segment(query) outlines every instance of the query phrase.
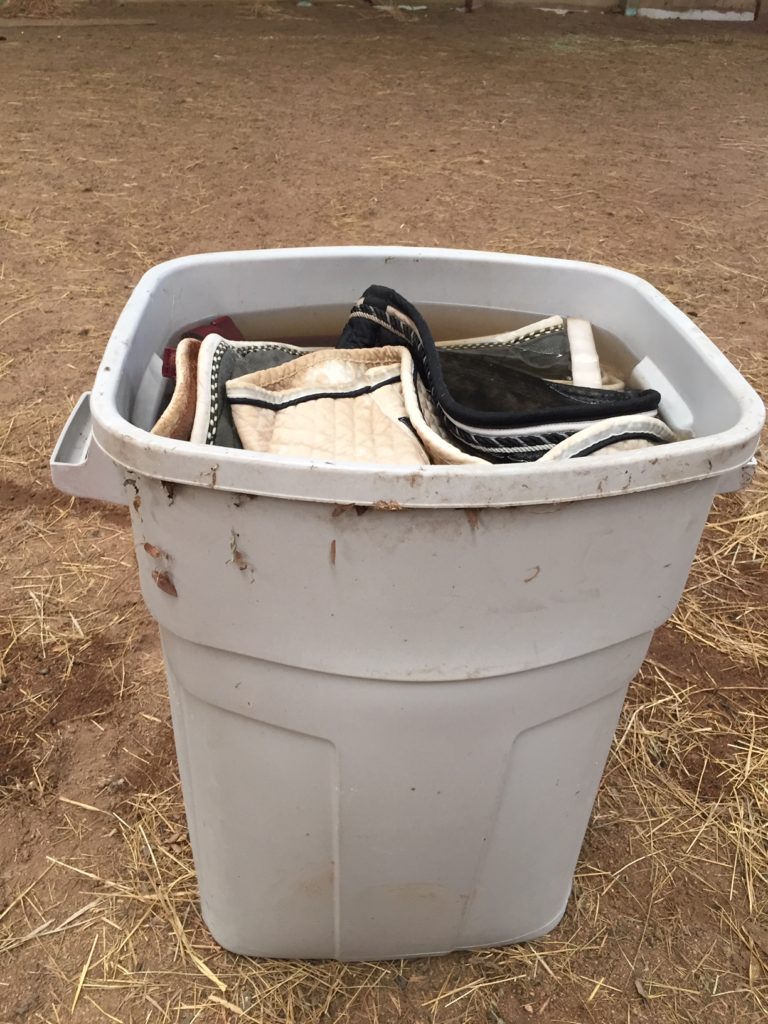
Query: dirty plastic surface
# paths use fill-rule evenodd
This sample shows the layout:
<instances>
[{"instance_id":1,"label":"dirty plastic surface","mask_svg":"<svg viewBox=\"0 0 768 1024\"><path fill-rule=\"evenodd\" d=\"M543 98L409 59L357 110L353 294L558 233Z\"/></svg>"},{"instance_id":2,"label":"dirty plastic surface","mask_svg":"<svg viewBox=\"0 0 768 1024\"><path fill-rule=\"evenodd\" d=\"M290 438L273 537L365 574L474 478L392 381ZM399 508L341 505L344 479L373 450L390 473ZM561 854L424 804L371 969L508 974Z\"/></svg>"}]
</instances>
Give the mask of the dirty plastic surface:
<instances>
[{"instance_id":1,"label":"dirty plastic surface","mask_svg":"<svg viewBox=\"0 0 768 1024\"><path fill-rule=\"evenodd\" d=\"M408 249L316 249L190 257L150 270L134 292L110 340L90 398L91 444L87 404L67 425L51 466L57 483L71 492L123 502L129 506L144 598L162 633L181 776L205 919L218 942L239 953L280 957L395 958L534 938L555 926L566 906L573 873L627 686L642 662L652 635L678 602L715 492L743 485L762 422L762 405L739 374L684 315L641 280L604 267L490 254ZM392 285L421 305L504 308L583 316L625 341L633 356L635 377L663 390L667 418L696 437L664 448L547 466L429 467L419 470L316 464L156 439L132 423L150 419L161 400L156 358L170 336L215 314L350 302L372 281Z\"/></svg>"},{"instance_id":2,"label":"dirty plastic surface","mask_svg":"<svg viewBox=\"0 0 768 1024\"><path fill-rule=\"evenodd\" d=\"M763 417L762 403L742 377L692 322L649 284L631 275L598 265L537 258L449 250L355 247L211 254L174 260L150 270L137 285L112 334L94 384L90 402L95 440L119 465L158 479L240 492L319 501L373 504L380 500L416 507L477 507L583 499L707 477L739 468L752 456ZM392 285L420 305L462 309L492 307L581 316L621 339L638 360L644 360L644 377L669 396L661 410L672 426L695 433L694 438L656 450L652 458L642 451L554 464L482 467L373 467L305 461L176 442L151 435L133 422L140 418L147 427L160 401L160 354L167 340L187 324L204 321L224 310L231 314L290 307L300 310L352 302L371 281Z\"/></svg>"}]
</instances>

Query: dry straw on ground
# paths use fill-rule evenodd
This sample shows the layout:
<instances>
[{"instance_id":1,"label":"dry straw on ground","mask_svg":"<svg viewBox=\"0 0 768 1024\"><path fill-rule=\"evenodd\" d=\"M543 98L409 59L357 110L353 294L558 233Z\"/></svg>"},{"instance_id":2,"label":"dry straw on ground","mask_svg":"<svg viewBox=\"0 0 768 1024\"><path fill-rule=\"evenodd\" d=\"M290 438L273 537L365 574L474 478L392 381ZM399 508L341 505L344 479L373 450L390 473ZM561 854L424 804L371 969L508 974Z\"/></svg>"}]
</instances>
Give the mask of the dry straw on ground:
<instances>
[{"instance_id":1,"label":"dry straw on ground","mask_svg":"<svg viewBox=\"0 0 768 1024\"><path fill-rule=\"evenodd\" d=\"M42 493L37 503L5 515L0 567L9 581L1 608L0 677L25 681L0 713L0 801L55 820L53 840L38 851L30 881L7 893L0 909L0 958L6 978L41 971L59 994L53 1011L29 1020L54 1021L72 1019L185 1024L240 1020L263 1024L355 1024L359 1021L510 1024L531 1017L551 1022L631 1020L639 1014L660 1023L763 1020L768 1011L768 720L762 684L768 653L763 592L768 554L768 473L762 468L747 491L718 498L682 602L629 694L581 859L568 915L552 936L527 946L471 952L424 962L350 965L275 962L234 957L213 944L199 917L196 883L173 760L159 649L138 598L133 555L124 514ZM58 788L68 727L88 723L92 736L111 735L121 766ZM55 426L35 407L19 411L0 445L0 456L20 479L52 444ZM112 720L133 708L125 726ZM577 1002L580 1016L559 1009ZM51 673L64 684L51 689Z\"/></svg>"},{"instance_id":2,"label":"dry straw on ground","mask_svg":"<svg viewBox=\"0 0 768 1024\"><path fill-rule=\"evenodd\" d=\"M57 496L46 483L46 462L65 412L90 377L122 297L145 267L171 255L211 248L386 240L593 258L646 275L699 321L732 358L746 352L758 387L768 390L768 362L756 351L766 312L764 47L757 35L625 26L636 19L526 19L443 23L324 7L323 19L282 4L279 19L245 0L238 13L201 4L147 35L36 32L2 42L9 75L3 175L11 197L3 212L0 384L9 400L0 432L0 469L5 501L0 530L0 837L0 1022L157 1024L395 1024L567 1024L757 1024L768 1017L768 734L765 699L768 481L764 472L747 492L718 499L683 601L632 687L592 818L567 916L552 935L534 944L403 963L345 965L258 961L232 956L215 947L202 924L174 761L157 632L141 606L125 514ZM222 141L257 139L251 151L210 159L210 124ZM40 15L61 14L61 5L39 1Z\"/></svg>"},{"instance_id":3,"label":"dry straw on ground","mask_svg":"<svg viewBox=\"0 0 768 1024\"><path fill-rule=\"evenodd\" d=\"M430 961L352 965L260 961L228 955L213 944L198 915L196 884L177 781L122 798L120 784L106 783L97 801L59 796L64 832L79 841L65 858L48 851L38 877L10 899L0 914L0 955L12 969L13 957L29 946L66 995L59 1020L83 1005L106 1020L133 1021L142 1013L159 1022L244 1020L262 1024L371 1021L500 1022L537 1016L553 1020L562 992L577 992L598 1021L602 999L623 993L628 1010L653 1010L653 1021L699 1020L694 1009L706 1001L711 1020L730 1020L733 1007L742 1007L741 1020L758 1020L768 1009L768 718L753 668L766 665L763 611L750 597L752 582L765 566L767 476L763 472L747 493L720 499L672 631L631 691L597 803L568 915L554 935L527 946L479 951ZM124 693L120 666L129 652L136 609L113 613L115 576L124 588L133 570L129 560L97 555L89 560L62 559L57 575L39 572L14 585L29 598L12 617L4 653L6 673L13 673L16 655L30 643L67 673L95 645L106 644L102 672ZM26 758L34 780L29 799L46 800L54 741L38 727L56 708L29 690L6 717L17 733L4 736L14 759ZM71 504L63 501L40 517L33 533L55 544L64 523L65 547L87 553L86 539L101 513L73 518ZM705 669L695 679L665 663L665 653L679 643L692 653L708 643L733 659L733 674L718 686ZM684 893L703 888L708 895L707 921L687 916ZM631 922L632 944L617 946L612 938L617 915ZM93 852L103 840L114 843L116 855L107 862ZM77 965L67 959L75 933L85 939ZM59 907L61 887L68 883L76 896ZM159 693L158 661L147 670ZM737 665L752 666L745 686Z\"/></svg>"}]
</instances>

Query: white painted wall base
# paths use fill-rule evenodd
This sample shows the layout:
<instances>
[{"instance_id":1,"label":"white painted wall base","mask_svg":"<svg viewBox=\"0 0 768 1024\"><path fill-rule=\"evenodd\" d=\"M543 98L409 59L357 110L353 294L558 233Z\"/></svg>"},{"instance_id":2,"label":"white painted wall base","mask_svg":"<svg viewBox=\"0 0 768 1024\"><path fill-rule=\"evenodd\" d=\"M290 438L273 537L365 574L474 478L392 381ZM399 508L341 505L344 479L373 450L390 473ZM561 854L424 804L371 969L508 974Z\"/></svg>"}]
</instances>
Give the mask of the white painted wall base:
<instances>
[{"instance_id":1,"label":"white painted wall base","mask_svg":"<svg viewBox=\"0 0 768 1024\"><path fill-rule=\"evenodd\" d=\"M627 8L625 14L656 19L671 19L709 21L727 21L750 22L755 21L755 11L747 11L697 10L677 10L665 8Z\"/></svg>"}]
</instances>

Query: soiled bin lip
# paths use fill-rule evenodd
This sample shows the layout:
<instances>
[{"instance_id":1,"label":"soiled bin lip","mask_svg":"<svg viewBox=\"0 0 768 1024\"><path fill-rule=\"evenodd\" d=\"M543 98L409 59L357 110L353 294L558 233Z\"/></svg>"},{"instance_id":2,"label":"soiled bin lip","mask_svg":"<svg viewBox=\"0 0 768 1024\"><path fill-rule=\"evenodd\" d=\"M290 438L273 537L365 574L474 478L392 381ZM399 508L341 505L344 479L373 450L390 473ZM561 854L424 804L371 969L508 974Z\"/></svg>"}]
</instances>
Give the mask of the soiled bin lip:
<instances>
[{"instance_id":1,"label":"soiled bin lip","mask_svg":"<svg viewBox=\"0 0 768 1024\"><path fill-rule=\"evenodd\" d=\"M606 497L721 476L717 489L728 490L755 452L764 418L763 404L749 384L693 322L649 283L626 272L584 262L456 250L374 246L246 251L183 257L156 266L141 278L115 326L96 377L90 401L94 438L100 447L122 470L174 483L295 500L409 507L483 507L527 505ZM331 292L335 302L341 292L353 302L359 282L394 279L394 287L409 287L413 301L497 307L504 277L527 275L533 309L547 302L565 315L590 315L575 304L596 284L608 296L616 293L611 324L623 316L618 303L630 301L673 336L689 357L691 378L705 374L713 381L710 401L732 409L731 424L724 429L653 449L546 464L391 467L288 458L176 441L152 435L132 424L120 411L126 404L125 389L139 374L133 349L153 305L161 303L172 312L175 293L206 278L222 280L252 271L251 289L268 291L275 308L285 307L292 294L298 307L310 305ZM168 322L169 331L157 341L158 347L184 324ZM244 310L249 309L243 283L234 287Z\"/></svg>"}]
</instances>

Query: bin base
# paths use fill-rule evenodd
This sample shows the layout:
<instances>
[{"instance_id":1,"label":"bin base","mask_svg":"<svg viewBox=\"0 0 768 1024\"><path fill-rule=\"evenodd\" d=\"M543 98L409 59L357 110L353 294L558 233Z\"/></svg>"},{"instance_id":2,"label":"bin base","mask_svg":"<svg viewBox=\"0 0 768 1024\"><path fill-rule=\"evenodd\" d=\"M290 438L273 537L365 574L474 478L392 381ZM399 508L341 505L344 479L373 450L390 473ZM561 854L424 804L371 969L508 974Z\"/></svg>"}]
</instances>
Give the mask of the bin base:
<instances>
[{"instance_id":1,"label":"bin base","mask_svg":"<svg viewBox=\"0 0 768 1024\"><path fill-rule=\"evenodd\" d=\"M628 684L643 660L651 633L558 664L487 679L444 682L386 682L320 673L274 664L193 643L162 630L180 769L205 922L219 943L235 953L278 958L357 960L403 958L535 939L555 926L564 912L578 854Z\"/></svg>"},{"instance_id":2,"label":"bin base","mask_svg":"<svg viewBox=\"0 0 768 1024\"><path fill-rule=\"evenodd\" d=\"M566 913L572 890L571 886L557 913L542 926L523 934L505 934L497 938L473 945L455 946L402 954L398 952L378 953L370 955L361 954L352 956L336 957L324 955L303 955L301 959L313 961L335 960L349 963L377 961L412 960L428 957L437 957L459 952L501 947L535 941L551 932L559 925ZM217 935L216 924L212 924L203 910L203 919L213 939L229 952L254 958L277 959L296 959L297 957L288 954L276 955L268 945L261 950L250 948L234 948L230 936L225 932Z\"/></svg>"}]
</instances>

